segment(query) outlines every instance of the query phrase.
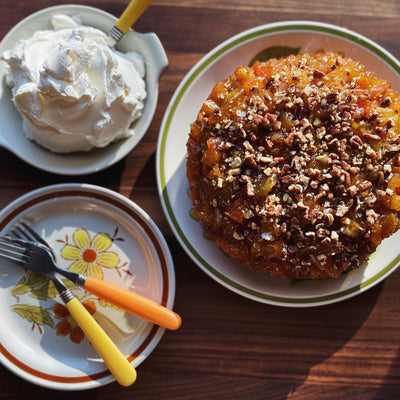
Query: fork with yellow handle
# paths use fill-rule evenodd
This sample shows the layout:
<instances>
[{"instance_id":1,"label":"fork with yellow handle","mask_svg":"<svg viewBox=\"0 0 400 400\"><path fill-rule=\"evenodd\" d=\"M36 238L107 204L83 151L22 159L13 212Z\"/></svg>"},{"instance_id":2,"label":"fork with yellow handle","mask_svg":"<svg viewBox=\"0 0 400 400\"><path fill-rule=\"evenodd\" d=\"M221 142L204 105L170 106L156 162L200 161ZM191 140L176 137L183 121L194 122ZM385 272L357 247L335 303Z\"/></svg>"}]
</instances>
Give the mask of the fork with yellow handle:
<instances>
[{"instance_id":1,"label":"fork with yellow handle","mask_svg":"<svg viewBox=\"0 0 400 400\"><path fill-rule=\"evenodd\" d=\"M135 369L114 343L79 300L67 290L60 293L60 295L64 302L70 313L81 328L100 356L104 361L105 364L117 381L124 386L128 386L134 383L137 375Z\"/></svg>"}]
</instances>

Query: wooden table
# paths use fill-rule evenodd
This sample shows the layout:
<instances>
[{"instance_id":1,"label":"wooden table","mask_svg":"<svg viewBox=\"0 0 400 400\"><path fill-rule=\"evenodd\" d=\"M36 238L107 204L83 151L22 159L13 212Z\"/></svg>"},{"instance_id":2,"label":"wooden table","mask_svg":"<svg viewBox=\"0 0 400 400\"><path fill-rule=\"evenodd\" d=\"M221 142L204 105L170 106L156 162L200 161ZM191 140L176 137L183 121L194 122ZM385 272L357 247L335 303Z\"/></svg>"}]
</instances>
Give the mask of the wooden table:
<instances>
[{"instance_id":1,"label":"wooden table","mask_svg":"<svg viewBox=\"0 0 400 400\"><path fill-rule=\"evenodd\" d=\"M24 381L0 366L0 399L69 399L72 394L74 399L162 399L213 400L294 399L298 400L327 399L400 399L400 270L372 289L356 297L328 306L294 309L265 305L242 297L226 289L207 276L191 261L173 236L162 210L156 187L155 164L156 143L163 114L174 91L186 73L204 54L229 37L254 26L276 21L300 19L326 22L344 26L370 38L400 58L400 2L393 0L318 0L279 0L229 0L208 1L202 0L156 0L134 26L138 32L154 31L158 34L169 58L169 68L161 79L159 102L155 117L146 136L128 157L109 169L92 175L71 178L49 174L32 168L7 151L0 148L0 208L31 190L51 184L66 182L86 182L110 188L133 200L149 213L166 237L175 262L177 286L175 308L184 320L181 330L166 332L159 345L138 369L139 378L134 386L126 389L114 383L93 390L71 393L48 390ZM64 3L60 0L0 0L0 39L15 24L24 17L43 8ZM116 16L120 15L128 0L86 0L74 2L100 8Z\"/></svg>"}]
</instances>

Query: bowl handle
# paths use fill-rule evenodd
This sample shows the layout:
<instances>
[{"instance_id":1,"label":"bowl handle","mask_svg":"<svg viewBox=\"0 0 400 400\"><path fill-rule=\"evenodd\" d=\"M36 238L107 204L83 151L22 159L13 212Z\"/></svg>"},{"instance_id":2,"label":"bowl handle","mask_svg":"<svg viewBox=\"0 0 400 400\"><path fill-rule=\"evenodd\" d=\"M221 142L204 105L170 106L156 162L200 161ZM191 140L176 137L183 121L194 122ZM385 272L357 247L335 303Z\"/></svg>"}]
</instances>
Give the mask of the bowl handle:
<instances>
[{"instance_id":1,"label":"bowl handle","mask_svg":"<svg viewBox=\"0 0 400 400\"><path fill-rule=\"evenodd\" d=\"M158 37L155 33L149 32L151 33L142 34L145 41L147 45L151 51L151 60L146 60L152 63L155 69L156 74L157 78L157 81L168 66L168 59L164 49Z\"/></svg>"}]
</instances>

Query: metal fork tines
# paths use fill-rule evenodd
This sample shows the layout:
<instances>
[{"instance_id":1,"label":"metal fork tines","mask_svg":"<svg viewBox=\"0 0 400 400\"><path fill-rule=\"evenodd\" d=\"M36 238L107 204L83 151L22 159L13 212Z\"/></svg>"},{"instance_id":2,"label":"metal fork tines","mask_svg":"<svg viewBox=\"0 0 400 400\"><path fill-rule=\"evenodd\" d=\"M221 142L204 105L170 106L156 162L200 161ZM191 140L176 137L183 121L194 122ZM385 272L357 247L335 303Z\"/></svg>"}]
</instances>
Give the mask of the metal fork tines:
<instances>
[{"instance_id":1,"label":"metal fork tines","mask_svg":"<svg viewBox=\"0 0 400 400\"><path fill-rule=\"evenodd\" d=\"M29 262L31 255L30 249L25 247L21 246L21 244L17 242L13 239L8 237L0 237L0 257L4 259L23 266Z\"/></svg>"},{"instance_id":2,"label":"metal fork tines","mask_svg":"<svg viewBox=\"0 0 400 400\"><path fill-rule=\"evenodd\" d=\"M16 237L22 239L30 240L31 241L40 243L45 246L50 250L51 250L47 243L35 230L30 227L30 225L23 221L19 221L11 230L12 234Z\"/></svg>"},{"instance_id":3,"label":"metal fork tines","mask_svg":"<svg viewBox=\"0 0 400 400\"><path fill-rule=\"evenodd\" d=\"M47 251L48 254L51 258L53 263L52 266L53 271L58 273L62 275L77 285L83 287L86 279L86 277L78 273L61 268L57 264L56 257L52 249L46 241L30 226L25 221L19 221L11 230L12 236L25 241L34 243L42 248Z\"/></svg>"},{"instance_id":4,"label":"metal fork tines","mask_svg":"<svg viewBox=\"0 0 400 400\"><path fill-rule=\"evenodd\" d=\"M2 259L6 259L13 262L18 265L43 275L51 279L57 279L52 255L49 252L48 248L39 243L12 237L10 236L2 236L0 239L0 254L2 254Z\"/></svg>"},{"instance_id":5,"label":"metal fork tines","mask_svg":"<svg viewBox=\"0 0 400 400\"><path fill-rule=\"evenodd\" d=\"M36 272L43 273L52 280L64 301L68 301L72 296L57 275L47 270L41 271L35 264L37 261L38 255L45 263L45 252L41 249L37 249L35 244L18 238L14 238L7 236L0 236L0 258Z\"/></svg>"}]
</instances>

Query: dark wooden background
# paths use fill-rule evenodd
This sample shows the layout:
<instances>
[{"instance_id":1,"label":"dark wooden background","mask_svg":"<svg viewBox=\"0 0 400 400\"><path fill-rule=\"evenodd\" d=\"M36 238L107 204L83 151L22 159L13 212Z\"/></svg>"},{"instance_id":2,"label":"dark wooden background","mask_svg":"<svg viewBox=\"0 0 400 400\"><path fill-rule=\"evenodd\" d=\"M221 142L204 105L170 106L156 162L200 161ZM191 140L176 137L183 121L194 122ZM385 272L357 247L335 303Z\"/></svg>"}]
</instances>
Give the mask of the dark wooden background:
<instances>
[{"instance_id":1,"label":"dark wooden background","mask_svg":"<svg viewBox=\"0 0 400 400\"><path fill-rule=\"evenodd\" d=\"M396 56L400 58L400 1L396 0L248 0L244 1L234 0L156 0L134 26L138 32L156 31L169 57L169 68L161 79L159 102L155 117L146 136L127 158L107 170L91 175L71 178L49 174L32 168L4 149L0 149L0 207L33 189L60 182L86 182L110 188L133 200L149 213L167 238L176 267L177 285L175 309L183 317L183 326L177 332L166 332L159 345L138 369L139 378L131 388L122 388L116 382L94 390L70 393L47 390L24 381L0 366L0 399L85 399L102 400L156 399L218 400L293 399L299 400L326 399L400 399L400 270L369 291L349 300L332 305L314 308L294 309L271 306L254 302L229 291L204 274L188 257L174 238L162 211L156 187L155 160L156 143L163 114L174 91L187 72L204 54L229 37L254 26L277 21L301 19L333 23L356 31L377 42ZM40 9L65 2L58 0L0 0L0 39L21 19ZM86 0L73 3L95 6L119 17L129 0Z\"/></svg>"}]
</instances>

